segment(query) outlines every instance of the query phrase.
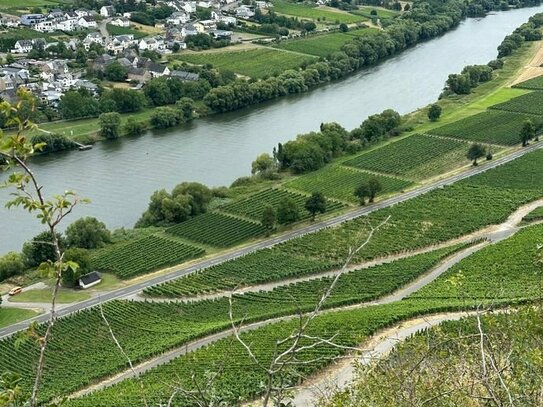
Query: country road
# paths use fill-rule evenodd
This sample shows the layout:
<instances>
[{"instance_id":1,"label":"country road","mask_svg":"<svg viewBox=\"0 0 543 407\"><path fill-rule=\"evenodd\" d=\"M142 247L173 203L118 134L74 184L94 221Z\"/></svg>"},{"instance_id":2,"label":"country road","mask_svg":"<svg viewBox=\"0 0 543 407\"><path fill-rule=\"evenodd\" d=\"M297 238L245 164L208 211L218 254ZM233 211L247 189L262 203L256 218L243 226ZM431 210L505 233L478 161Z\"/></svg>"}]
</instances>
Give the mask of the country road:
<instances>
[{"instance_id":1,"label":"country road","mask_svg":"<svg viewBox=\"0 0 543 407\"><path fill-rule=\"evenodd\" d=\"M56 312L56 317L62 317L107 301L129 297L137 294L147 287L173 280L199 270L231 260L261 249L269 248L286 241L352 220L384 208L389 207L478 174L504 164L543 147L543 142L538 142L493 161L483 163L476 167L472 167L465 171L447 178L441 179L368 206L358 208L330 219L322 221L244 246L240 248L184 266L170 272L133 285L109 292L97 297L62 308ZM29 319L0 329L0 338L6 337L26 328L32 322L44 322L48 320L50 313L45 313Z\"/></svg>"}]
</instances>

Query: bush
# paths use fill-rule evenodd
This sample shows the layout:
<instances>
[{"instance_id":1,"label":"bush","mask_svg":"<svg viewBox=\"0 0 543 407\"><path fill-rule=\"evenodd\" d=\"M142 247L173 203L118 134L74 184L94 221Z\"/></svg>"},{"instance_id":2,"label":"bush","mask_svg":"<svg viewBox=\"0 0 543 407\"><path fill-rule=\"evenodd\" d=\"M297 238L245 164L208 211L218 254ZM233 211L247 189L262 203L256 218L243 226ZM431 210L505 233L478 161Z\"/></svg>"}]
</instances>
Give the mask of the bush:
<instances>
[{"instance_id":1,"label":"bush","mask_svg":"<svg viewBox=\"0 0 543 407\"><path fill-rule=\"evenodd\" d=\"M71 149L76 147L76 144L67 137L61 134L47 133L40 133L31 137L31 143L34 145L42 143L45 144L41 151L45 153L56 152Z\"/></svg>"},{"instance_id":2,"label":"bush","mask_svg":"<svg viewBox=\"0 0 543 407\"><path fill-rule=\"evenodd\" d=\"M9 252L0 258L0 281L4 280L8 278L22 273L25 269L25 265L21 254L14 252Z\"/></svg>"}]
</instances>

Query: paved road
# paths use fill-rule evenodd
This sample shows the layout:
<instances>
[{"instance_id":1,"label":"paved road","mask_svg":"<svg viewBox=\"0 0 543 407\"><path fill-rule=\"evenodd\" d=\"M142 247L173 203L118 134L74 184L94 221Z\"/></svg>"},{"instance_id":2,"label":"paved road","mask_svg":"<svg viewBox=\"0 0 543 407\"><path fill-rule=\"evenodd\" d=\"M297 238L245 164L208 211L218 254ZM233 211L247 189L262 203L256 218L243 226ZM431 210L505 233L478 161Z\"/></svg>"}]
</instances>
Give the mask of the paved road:
<instances>
[{"instance_id":1,"label":"paved road","mask_svg":"<svg viewBox=\"0 0 543 407\"><path fill-rule=\"evenodd\" d=\"M182 266L173 271L136 284L113 291L96 298L94 298L71 305L62 309L57 312L57 317L62 317L107 301L125 298L136 294L148 287L176 279L201 269L210 267L245 255L258 250L271 247L280 243L333 226L367 215L375 211L403 202L431 191L454 183L511 161L533 151L543 147L543 142L539 142L522 149L518 150L504 157L480 165L458 174L426 185L368 206L359 208L333 218L319 222L267 239L243 247L217 256L194 263L188 266ZM11 335L26 328L32 322L46 322L50 314L45 313L38 316L4 328L0 329L0 338Z\"/></svg>"}]
</instances>

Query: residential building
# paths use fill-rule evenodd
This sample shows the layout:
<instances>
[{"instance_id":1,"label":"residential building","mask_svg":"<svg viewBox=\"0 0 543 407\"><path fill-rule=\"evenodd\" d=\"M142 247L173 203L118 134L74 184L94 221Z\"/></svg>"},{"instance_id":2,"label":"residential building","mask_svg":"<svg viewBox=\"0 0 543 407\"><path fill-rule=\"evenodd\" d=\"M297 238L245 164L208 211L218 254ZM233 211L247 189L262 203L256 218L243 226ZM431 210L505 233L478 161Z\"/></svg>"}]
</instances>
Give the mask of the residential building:
<instances>
[{"instance_id":1,"label":"residential building","mask_svg":"<svg viewBox=\"0 0 543 407\"><path fill-rule=\"evenodd\" d=\"M24 14L20 16L20 20L21 24L27 26L31 26L36 24L47 19L46 18L43 14Z\"/></svg>"},{"instance_id":2,"label":"residential building","mask_svg":"<svg viewBox=\"0 0 543 407\"><path fill-rule=\"evenodd\" d=\"M113 6L102 6L100 9L100 14L104 17L112 17L116 15L115 10Z\"/></svg>"},{"instance_id":3,"label":"residential building","mask_svg":"<svg viewBox=\"0 0 543 407\"><path fill-rule=\"evenodd\" d=\"M86 15L88 16L81 16L77 21L78 26L82 28L87 29L97 28L97 24L93 17Z\"/></svg>"},{"instance_id":4,"label":"residential building","mask_svg":"<svg viewBox=\"0 0 543 407\"><path fill-rule=\"evenodd\" d=\"M130 21L125 17L119 17L111 20L110 23L112 25L122 27L130 27Z\"/></svg>"}]
</instances>

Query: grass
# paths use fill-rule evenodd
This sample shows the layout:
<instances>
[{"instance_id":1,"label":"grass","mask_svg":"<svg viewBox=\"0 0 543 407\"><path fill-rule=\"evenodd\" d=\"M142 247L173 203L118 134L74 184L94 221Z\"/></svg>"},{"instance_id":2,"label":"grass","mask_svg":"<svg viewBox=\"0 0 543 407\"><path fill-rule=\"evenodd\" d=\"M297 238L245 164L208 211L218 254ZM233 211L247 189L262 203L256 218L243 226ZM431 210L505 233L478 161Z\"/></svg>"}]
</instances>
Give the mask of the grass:
<instances>
[{"instance_id":1,"label":"grass","mask_svg":"<svg viewBox=\"0 0 543 407\"><path fill-rule=\"evenodd\" d=\"M351 14L338 10L331 11L330 9L326 9L301 5L283 1L273 1L273 11L282 14L320 21L322 23L329 23L331 24L342 23L351 24L368 20L364 16Z\"/></svg>"},{"instance_id":2,"label":"grass","mask_svg":"<svg viewBox=\"0 0 543 407\"><path fill-rule=\"evenodd\" d=\"M533 90L543 90L543 75L528 80L517 84L513 86L516 88L528 89Z\"/></svg>"},{"instance_id":3,"label":"grass","mask_svg":"<svg viewBox=\"0 0 543 407\"><path fill-rule=\"evenodd\" d=\"M186 53L175 57L175 59L197 65L201 65L210 64L219 69L232 71L242 75L254 78L260 78L277 75L289 69L297 68L305 62L313 60L312 56L305 56L270 48L259 48L245 51L238 51Z\"/></svg>"},{"instance_id":4,"label":"grass","mask_svg":"<svg viewBox=\"0 0 543 407\"><path fill-rule=\"evenodd\" d=\"M15 8L20 9L38 7L48 7L57 6L62 2L51 0L24 0L20 1L8 0L0 0L0 9L10 9Z\"/></svg>"},{"instance_id":5,"label":"grass","mask_svg":"<svg viewBox=\"0 0 543 407\"><path fill-rule=\"evenodd\" d=\"M44 289L23 290L23 292L10 298L8 302L21 303L50 303L52 296L52 288L46 288ZM57 303L70 303L87 300L92 297L88 292L78 291L70 289L60 288L57 297Z\"/></svg>"},{"instance_id":6,"label":"grass","mask_svg":"<svg viewBox=\"0 0 543 407\"><path fill-rule=\"evenodd\" d=\"M0 328L2 328L16 323L33 317L39 314L38 312L32 310L26 309L12 308L0 307Z\"/></svg>"},{"instance_id":7,"label":"grass","mask_svg":"<svg viewBox=\"0 0 543 407\"><path fill-rule=\"evenodd\" d=\"M283 41L275 46L278 48L317 56L321 57L325 57L335 52L340 51L344 44L352 40L354 36L371 35L379 30L373 29L363 29L351 32L343 33L334 33L322 35L316 35L301 39Z\"/></svg>"},{"instance_id":8,"label":"grass","mask_svg":"<svg viewBox=\"0 0 543 407\"><path fill-rule=\"evenodd\" d=\"M385 19L390 19L395 17L399 15L399 12L392 10L384 9L386 8L367 6L362 6L357 10L350 11L352 14L359 15L367 18L372 19L376 17L382 20ZM375 16L370 13L374 10L377 12L377 15Z\"/></svg>"},{"instance_id":9,"label":"grass","mask_svg":"<svg viewBox=\"0 0 543 407\"><path fill-rule=\"evenodd\" d=\"M116 26L111 24L107 24L107 30L110 34L114 36L121 35L127 35L131 34L134 35L135 40L136 39L144 37L148 34L147 33L128 27L124 27Z\"/></svg>"}]
</instances>

